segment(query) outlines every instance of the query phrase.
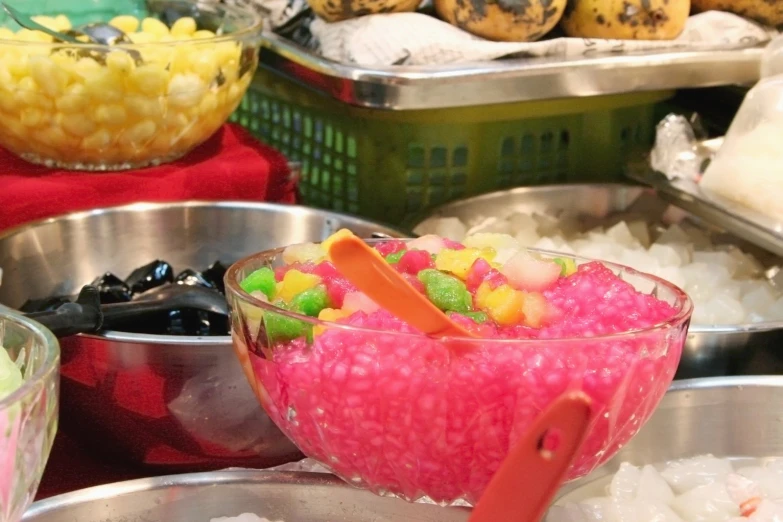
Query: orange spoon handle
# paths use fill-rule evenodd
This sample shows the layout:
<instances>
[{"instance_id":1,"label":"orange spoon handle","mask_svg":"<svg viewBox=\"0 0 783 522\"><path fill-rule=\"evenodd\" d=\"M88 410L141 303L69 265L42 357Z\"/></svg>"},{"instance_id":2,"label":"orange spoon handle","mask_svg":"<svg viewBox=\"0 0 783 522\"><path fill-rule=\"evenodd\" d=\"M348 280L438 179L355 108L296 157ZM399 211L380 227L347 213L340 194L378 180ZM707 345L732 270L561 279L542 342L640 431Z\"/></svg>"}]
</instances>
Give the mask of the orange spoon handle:
<instances>
[{"instance_id":1,"label":"orange spoon handle","mask_svg":"<svg viewBox=\"0 0 783 522\"><path fill-rule=\"evenodd\" d=\"M581 392L567 392L555 400L538 418L523 439L518 442L503 462L472 512L469 522L539 522L547 510L552 499L562 484L564 476L582 444L591 418L589 397Z\"/></svg>"},{"instance_id":2,"label":"orange spoon handle","mask_svg":"<svg viewBox=\"0 0 783 522\"><path fill-rule=\"evenodd\" d=\"M378 252L356 236L348 235L336 239L330 244L328 253L331 261L341 274L382 308L428 335L443 336L475 337L474 335L452 321L423 295L407 282Z\"/></svg>"}]
</instances>

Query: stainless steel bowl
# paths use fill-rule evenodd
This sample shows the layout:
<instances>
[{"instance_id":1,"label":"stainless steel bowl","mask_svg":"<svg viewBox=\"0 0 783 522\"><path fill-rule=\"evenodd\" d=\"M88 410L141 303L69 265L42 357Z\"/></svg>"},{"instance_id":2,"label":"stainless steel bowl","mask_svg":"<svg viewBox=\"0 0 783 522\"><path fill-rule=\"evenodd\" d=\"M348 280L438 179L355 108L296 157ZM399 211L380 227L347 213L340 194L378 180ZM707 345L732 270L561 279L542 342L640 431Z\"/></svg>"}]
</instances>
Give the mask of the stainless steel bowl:
<instances>
[{"instance_id":1,"label":"stainless steel bowl","mask_svg":"<svg viewBox=\"0 0 783 522\"><path fill-rule=\"evenodd\" d=\"M95 451L105 450L124 460L171 471L215 469L228 466L264 467L296 459L300 454L259 408L234 355L230 337L182 337L134 334L108 331L98 335L82 335L62 340L61 430L88 444ZM27 299L71 294L107 270L122 276L156 258L166 259L178 269L203 267L218 259L227 264L262 249L321 239L344 227L369 238L374 232L398 237L406 234L358 218L296 206L230 202L191 202L171 204L141 204L77 213L30 224L0 234L0 265L4 272L0 303L19 308Z\"/></svg>"},{"instance_id":2,"label":"stainless steel bowl","mask_svg":"<svg viewBox=\"0 0 783 522\"><path fill-rule=\"evenodd\" d=\"M410 227L415 228L429 219L440 217L457 217L464 221L481 216L502 216L512 211L545 213L569 210L582 216L586 227L602 225L632 212L648 214L651 222L667 225L687 220L706 229L716 230L686 212L658 198L652 189L620 184L576 184L520 188L483 195L451 203L437 208L425 217L421 217ZM676 379L728 375L742 373L758 348L765 345L776 346L783 340L783 322L720 326L691 325ZM754 253L763 261L773 262L778 260L739 239L729 238L744 250Z\"/></svg>"},{"instance_id":3,"label":"stainless steel bowl","mask_svg":"<svg viewBox=\"0 0 783 522\"><path fill-rule=\"evenodd\" d=\"M651 418L638 434L609 462L591 474L562 488L560 496L616 472L622 462L630 462L636 465L662 463L672 460L710 454L724 458L758 458L783 455L783 425L777 405L783 403L783 376L735 376L729 377L683 380L675 383L669 390Z\"/></svg>"},{"instance_id":4,"label":"stainless steel bowl","mask_svg":"<svg viewBox=\"0 0 783 522\"><path fill-rule=\"evenodd\" d=\"M234 470L218 472L191 474L136 480L81 490L37 502L26 513L21 522L116 522L139 521L172 522L210 522L211 518L253 513L261 517L290 522L466 522L469 511L458 508L443 508L435 505L413 504L398 499L378 496L364 490L355 489L329 474L311 473L293 473Z\"/></svg>"}]
</instances>

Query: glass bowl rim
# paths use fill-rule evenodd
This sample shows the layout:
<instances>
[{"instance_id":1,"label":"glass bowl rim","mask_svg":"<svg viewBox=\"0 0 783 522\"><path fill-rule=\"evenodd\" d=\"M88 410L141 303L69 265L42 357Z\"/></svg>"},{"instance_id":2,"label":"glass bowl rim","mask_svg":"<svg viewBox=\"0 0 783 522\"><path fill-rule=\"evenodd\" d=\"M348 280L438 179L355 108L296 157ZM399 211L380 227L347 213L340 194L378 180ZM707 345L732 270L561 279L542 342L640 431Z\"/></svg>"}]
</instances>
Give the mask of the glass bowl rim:
<instances>
[{"instance_id":1,"label":"glass bowl rim","mask_svg":"<svg viewBox=\"0 0 783 522\"><path fill-rule=\"evenodd\" d=\"M523 339L473 338L463 337L439 337L439 341L456 341L469 344L481 344L490 343L504 345L541 345L555 343L574 343L618 341L633 339L658 332L664 332L680 326L690 320L693 310L693 303L687 294L677 286L659 277L636 270L627 266L573 255L538 249L523 247L529 252L567 258L585 262L599 262L608 268L639 276L669 289L675 295L675 302L672 306L675 310L675 314L664 321L645 328L590 337L570 337ZM240 271L250 264L259 261L271 260L280 255L288 247L280 247L260 252L244 257L230 266L224 277L226 296L231 307L231 295L249 305L315 326L355 333L395 335L419 340L426 336L420 333L403 332L349 325L342 323L326 321L281 309L246 292L241 288L237 277ZM395 238L391 239L362 239L370 245L393 240L410 241L415 238Z\"/></svg>"},{"instance_id":2,"label":"glass bowl rim","mask_svg":"<svg viewBox=\"0 0 783 522\"><path fill-rule=\"evenodd\" d=\"M191 1L187 0L155 0L161 3L191 5L198 9L211 8L219 8L242 18L249 18L248 26L235 32L209 38L180 40L165 42L153 42L107 45L87 43L77 44L66 42L33 42L0 38L0 45L24 47L29 46L41 46L54 49L81 49L101 51L147 49L158 47L174 47L182 45L199 45L238 41L251 36L260 34L265 24L265 18L254 10L223 3L213 3L200 0Z\"/></svg>"},{"instance_id":3,"label":"glass bowl rim","mask_svg":"<svg viewBox=\"0 0 783 522\"><path fill-rule=\"evenodd\" d=\"M38 323L1 304L0 305L0 320L6 320L17 324L27 331L45 346L44 360L40 368L36 369L31 376L23 380L23 385L4 398L0 399L0 412L13 405L20 402L26 397L34 392L41 384L49 380L53 373L57 373L60 361L60 347L57 338L47 329ZM4 349L1 345L0 349Z\"/></svg>"}]
</instances>

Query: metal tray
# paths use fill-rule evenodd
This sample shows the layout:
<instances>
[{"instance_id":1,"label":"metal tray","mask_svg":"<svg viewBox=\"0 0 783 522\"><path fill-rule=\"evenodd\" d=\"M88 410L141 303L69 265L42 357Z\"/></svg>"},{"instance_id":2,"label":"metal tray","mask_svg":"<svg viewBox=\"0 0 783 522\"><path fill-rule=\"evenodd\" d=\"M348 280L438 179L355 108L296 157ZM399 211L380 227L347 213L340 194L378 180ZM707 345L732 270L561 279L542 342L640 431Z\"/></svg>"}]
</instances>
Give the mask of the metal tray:
<instances>
[{"instance_id":1,"label":"metal tray","mask_svg":"<svg viewBox=\"0 0 783 522\"><path fill-rule=\"evenodd\" d=\"M466 522L469 512L463 508L444 508L433 505L409 503L398 499L377 496L371 492L354 488L330 474L307 473L268 472L245 470L230 470L216 472L187 474L129 481L81 490L34 503L21 522L210 522L211 518L253 513L273 521L304 522Z\"/></svg>"},{"instance_id":2,"label":"metal tray","mask_svg":"<svg viewBox=\"0 0 783 522\"><path fill-rule=\"evenodd\" d=\"M763 46L736 50L646 53L573 59L547 58L521 58L442 66L420 66L368 67L342 64L323 58L283 37L267 32L262 37L260 65L349 105L392 110L435 109L560 98L688 88L751 84L758 80Z\"/></svg>"},{"instance_id":3,"label":"metal tray","mask_svg":"<svg viewBox=\"0 0 783 522\"><path fill-rule=\"evenodd\" d=\"M658 198L653 190L638 186L618 184L567 184L536 187L527 187L491 193L451 203L437 208L426 217L421 216L411 229L428 219L438 217L458 217L464 221L476 216L491 216L504 214L513 210L534 213L556 212L566 209L579 214L585 222L586 228L601 225L632 211L650 216L650 220L666 225L687 220L708 229L714 228L685 211L677 208ZM739 374L743 373L760 347L783 343L783 322L751 324L711 326L691 324L677 375L677 379ZM730 238L745 250L750 251L769 265L780 261L736 238Z\"/></svg>"},{"instance_id":4,"label":"metal tray","mask_svg":"<svg viewBox=\"0 0 783 522\"><path fill-rule=\"evenodd\" d=\"M783 402L783 376L758 376L754 377L732 377L686 380L674 383L650 419L633 439L609 462L588 476L568 484L561 489L559 497L616 472L622 462L629 462L635 465L663 463L672 460L710 454L723 458L761 458L783 455L783 426L778 408L769 406Z\"/></svg>"},{"instance_id":5,"label":"metal tray","mask_svg":"<svg viewBox=\"0 0 783 522\"><path fill-rule=\"evenodd\" d=\"M703 189L694 181L682 179L670 180L663 174L652 170L646 156L633 161L628 168L627 175L631 179L656 189L660 197L681 208L736 235L770 252L783 256L783 223ZM711 140L716 151L722 140Z\"/></svg>"}]
</instances>

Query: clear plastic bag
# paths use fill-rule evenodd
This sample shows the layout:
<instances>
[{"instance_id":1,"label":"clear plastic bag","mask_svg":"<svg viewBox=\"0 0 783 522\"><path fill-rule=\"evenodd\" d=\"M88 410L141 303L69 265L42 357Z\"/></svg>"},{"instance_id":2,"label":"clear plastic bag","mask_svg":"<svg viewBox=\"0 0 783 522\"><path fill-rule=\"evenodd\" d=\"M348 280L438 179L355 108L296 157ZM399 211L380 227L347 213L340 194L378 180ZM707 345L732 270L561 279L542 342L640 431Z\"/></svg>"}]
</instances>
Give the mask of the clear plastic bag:
<instances>
[{"instance_id":1,"label":"clear plastic bag","mask_svg":"<svg viewBox=\"0 0 783 522\"><path fill-rule=\"evenodd\" d=\"M701 182L701 188L783 223L783 38L776 38L766 51L762 63L762 79L747 94L727 133L723 144L706 170Z\"/></svg>"}]
</instances>

